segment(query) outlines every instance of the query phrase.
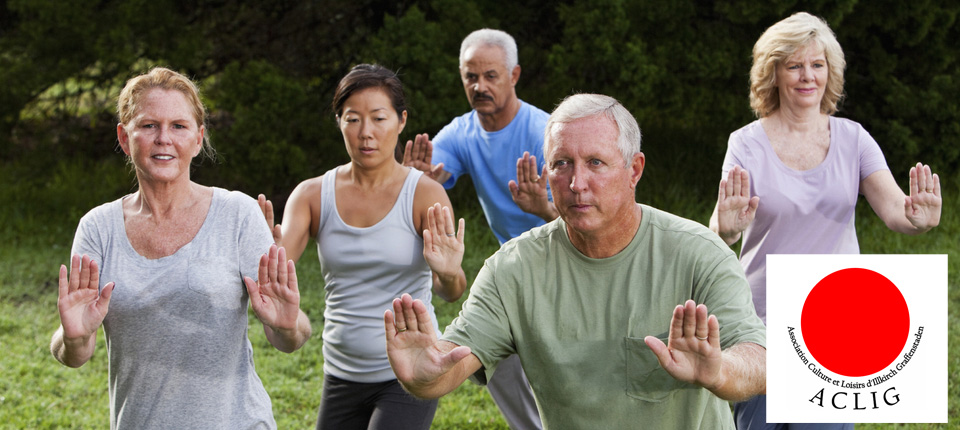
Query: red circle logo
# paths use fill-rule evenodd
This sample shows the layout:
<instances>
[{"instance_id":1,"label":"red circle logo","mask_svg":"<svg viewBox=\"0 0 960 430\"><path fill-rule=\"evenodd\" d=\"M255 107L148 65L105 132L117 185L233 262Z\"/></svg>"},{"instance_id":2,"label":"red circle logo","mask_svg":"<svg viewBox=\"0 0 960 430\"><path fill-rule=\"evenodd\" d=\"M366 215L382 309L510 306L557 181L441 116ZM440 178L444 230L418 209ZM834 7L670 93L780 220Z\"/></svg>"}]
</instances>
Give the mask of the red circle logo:
<instances>
[{"instance_id":1,"label":"red circle logo","mask_svg":"<svg viewBox=\"0 0 960 430\"><path fill-rule=\"evenodd\" d=\"M892 363L900 354L909 337L909 311L903 295L893 283L881 274L863 268L850 268L837 271L825 277L811 290L804 303L801 316L801 330L803 339L815 360L831 372L850 377L861 377L879 372Z\"/></svg>"}]
</instances>

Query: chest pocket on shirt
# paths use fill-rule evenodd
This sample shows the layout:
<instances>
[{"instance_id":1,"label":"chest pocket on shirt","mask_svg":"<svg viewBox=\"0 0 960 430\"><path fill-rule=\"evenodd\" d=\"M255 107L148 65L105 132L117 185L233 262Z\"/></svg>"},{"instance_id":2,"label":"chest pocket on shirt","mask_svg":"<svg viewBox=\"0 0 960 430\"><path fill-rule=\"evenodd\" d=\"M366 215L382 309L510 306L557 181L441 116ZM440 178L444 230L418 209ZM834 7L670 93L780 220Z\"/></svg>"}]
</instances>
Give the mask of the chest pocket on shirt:
<instances>
[{"instance_id":1,"label":"chest pocket on shirt","mask_svg":"<svg viewBox=\"0 0 960 430\"><path fill-rule=\"evenodd\" d=\"M651 402L659 402L664 400L674 391L685 388L694 388L693 385L676 380L661 367L655 354L645 343L643 338L625 337L626 361L626 392L628 396L641 400ZM656 337L666 344L669 336L665 333Z\"/></svg>"}]
</instances>

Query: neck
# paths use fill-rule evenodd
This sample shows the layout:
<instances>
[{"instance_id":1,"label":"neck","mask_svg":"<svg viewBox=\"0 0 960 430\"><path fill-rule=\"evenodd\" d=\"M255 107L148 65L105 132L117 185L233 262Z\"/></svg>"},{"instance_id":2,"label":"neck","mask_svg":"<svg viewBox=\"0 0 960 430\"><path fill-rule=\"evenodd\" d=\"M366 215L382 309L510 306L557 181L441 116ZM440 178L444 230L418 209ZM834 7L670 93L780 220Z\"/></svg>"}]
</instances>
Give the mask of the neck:
<instances>
[{"instance_id":1,"label":"neck","mask_svg":"<svg viewBox=\"0 0 960 430\"><path fill-rule=\"evenodd\" d=\"M634 203L624 216L618 218L619 222L614 226L606 227L598 232L579 232L574 230L567 224L567 232L574 247L584 255L595 259L611 257L619 253L631 243L639 229L642 216L642 210L639 204Z\"/></svg>"},{"instance_id":2,"label":"neck","mask_svg":"<svg viewBox=\"0 0 960 430\"><path fill-rule=\"evenodd\" d=\"M777 123L783 131L794 133L804 133L821 129L827 122L828 116L819 112L819 107L814 107L807 109L797 109L793 110L782 107L768 117L773 121Z\"/></svg>"},{"instance_id":3,"label":"neck","mask_svg":"<svg viewBox=\"0 0 960 430\"><path fill-rule=\"evenodd\" d=\"M148 181L139 181L139 191L134 195L134 202L141 214L164 218L174 217L179 210L192 206L198 201L203 187L194 183L189 180L166 183L152 183Z\"/></svg>"},{"instance_id":4,"label":"neck","mask_svg":"<svg viewBox=\"0 0 960 430\"><path fill-rule=\"evenodd\" d=\"M518 113L521 106L520 100L514 96L504 109L499 112L488 114L483 114L478 112L478 117L483 128L488 132L492 132L501 130L510 124Z\"/></svg>"},{"instance_id":5,"label":"neck","mask_svg":"<svg viewBox=\"0 0 960 430\"><path fill-rule=\"evenodd\" d=\"M392 159L373 168L367 168L352 162L347 165L348 169L347 173L355 184L363 188L377 188L391 181L398 173L401 169L406 173L404 166Z\"/></svg>"}]
</instances>

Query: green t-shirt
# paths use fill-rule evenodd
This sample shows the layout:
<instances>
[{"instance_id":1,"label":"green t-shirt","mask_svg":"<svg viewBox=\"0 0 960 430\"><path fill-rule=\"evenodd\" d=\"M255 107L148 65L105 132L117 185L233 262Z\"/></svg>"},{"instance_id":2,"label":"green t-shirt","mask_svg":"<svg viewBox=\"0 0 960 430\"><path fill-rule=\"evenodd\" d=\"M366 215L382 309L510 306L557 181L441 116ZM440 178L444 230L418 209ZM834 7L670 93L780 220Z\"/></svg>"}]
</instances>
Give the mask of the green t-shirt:
<instances>
[{"instance_id":1,"label":"green t-shirt","mask_svg":"<svg viewBox=\"0 0 960 430\"><path fill-rule=\"evenodd\" d=\"M616 256L597 260L584 256L571 243L561 218L510 241L485 262L458 317L448 326L442 338L457 344L469 346L485 367L474 376L475 382L484 383L495 370L498 361L517 352L535 395L545 428L570 428L733 429L733 423L728 404L703 388L675 380L660 367L654 353L644 344L643 337L653 334L666 342L673 309L690 298L704 305L719 318L722 348L746 341L765 346L765 328L755 312L749 287L736 256L715 234L699 224L641 204L642 222L632 242Z\"/></svg>"}]
</instances>

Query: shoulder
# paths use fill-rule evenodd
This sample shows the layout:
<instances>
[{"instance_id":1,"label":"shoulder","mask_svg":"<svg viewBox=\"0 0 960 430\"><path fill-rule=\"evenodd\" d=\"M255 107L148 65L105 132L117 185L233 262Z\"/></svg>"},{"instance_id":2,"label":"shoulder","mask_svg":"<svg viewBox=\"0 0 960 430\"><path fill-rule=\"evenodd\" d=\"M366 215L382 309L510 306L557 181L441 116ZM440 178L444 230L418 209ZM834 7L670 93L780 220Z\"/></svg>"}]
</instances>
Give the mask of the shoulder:
<instances>
[{"instance_id":1,"label":"shoulder","mask_svg":"<svg viewBox=\"0 0 960 430\"><path fill-rule=\"evenodd\" d=\"M539 255L547 255L560 241L567 240L564 230L565 226L562 219L558 218L541 226L535 227L504 243L496 253L488 259L489 263L501 266L517 265L521 267L528 266L526 259Z\"/></svg>"},{"instance_id":2,"label":"shoulder","mask_svg":"<svg viewBox=\"0 0 960 430\"><path fill-rule=\"evenodd\" d=\"M736 144L742 145L752 141L756 141L765 135L760 119L753 121L734 131L730 135L728 144L732 146Z\"/></svg>"},{"instance_id":3,"label":"shoulder","mask_svg":"<svg viewBox=\"0 0 960 430\"><path fill-rule=\"evenodd\" d=\"M81 217L78 227L82 229L111 225L111 220L115 219L115 211L122 211L122 202L125 197L96 206ZM122 220L122 214L119 219Z\"/></svg>"},{"instance_id":4,"label":"shoulder","mask_svg":"<svg viewBox=\"0 0 960 430\"><path fill-rule=\"evenodd\" d=\"M519 115L523 117L523 121L531 132L536 132L542 135L550 115L550 114L520 99L521 107Z\"/></svg>"},{"instance_id":5,"label":"shoulder","mask_svg":"<svg viewBox=\"0 0 960 430\"><path fill-rule=\"evenodd\" d=\"M641 205L644 220L649 226L648 234L652 237L659 236L666 239L658 242L677 249L686 254L701 255L706 252L735 257L733 251L717 235L702 224L647 205Z\"/></svg>"},{"instance_id":6,"label":"shoulder","mask_svg":"<svg viewBox=\"0 0 960 430\"><path fill-rule=\"evenodd\" d=\"M233 215L242 218L250 216L263 217L262 212L256 200L250 196L240 191L232 190L228 190L216 187L211 187L213 190L213 195L211 203L211 207L218 206L223 215Z\"/></svg>"},{"instance_id":7,"label":"shoulder","mask_svg":"<svg viewBox=\"0 0 960 430\"><path fill-rule=\"evenodd\" d=\"M418 171L414 169L413 175L417 176L414 197L414 207L424 210L436 203L440 203L443 206L449 206L450 202L445 190L441 184Z\"/></svg>"},{"instance_id":8,"label":"shoulder","mask_svg":"<svg viewBox=\"0 0 960 430\"><path fill-rule=\"evenodd\" d=\"M475 118L476 112L472 110L455 118L441 129L434 137L433 142L436 146L438 144L442 145L447 141L466 132L468 130L473 127L476 121Z\"/></svg>"}]
</instances>

